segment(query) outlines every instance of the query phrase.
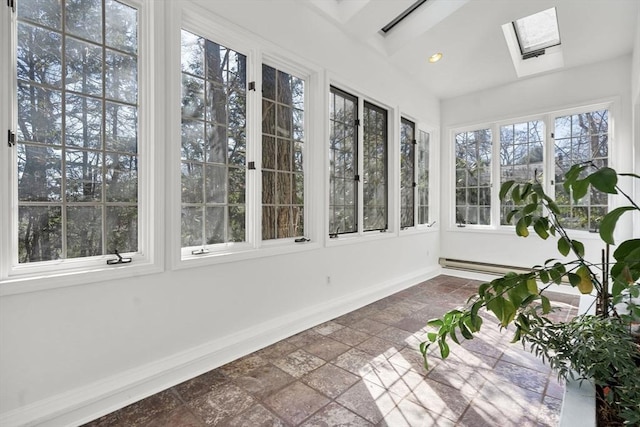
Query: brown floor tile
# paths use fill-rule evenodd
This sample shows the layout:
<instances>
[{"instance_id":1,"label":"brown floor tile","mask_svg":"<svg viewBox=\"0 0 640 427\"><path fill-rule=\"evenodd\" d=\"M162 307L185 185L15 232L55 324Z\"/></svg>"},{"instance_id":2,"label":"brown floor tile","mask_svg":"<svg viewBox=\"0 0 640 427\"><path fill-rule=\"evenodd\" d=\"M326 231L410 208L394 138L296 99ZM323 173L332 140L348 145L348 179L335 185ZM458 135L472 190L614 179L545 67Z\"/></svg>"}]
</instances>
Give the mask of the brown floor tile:
<instances>
[{"instance_id":1,"label":"brown floor tile","mask_svg":"<svg viewBox=\"0 0 640 427\"><path fill-rule=\"evenodd\" d=\"M334 402L324 407L308 420L301 425L301 427L331 427L335 426L346 427L368 427L374 425L340 405Z\"/></svg>"},{"instance_id":2,"label":"brown floor tile","mask_svg":"<svg viewBox=\"0 0 640 427\"><path fill-rule=\"evenodd\" d=\"M554 427L558 426L560 420L560 416L562 408L562 399L558 399L546 396L543 400L543 402L537 417L537 425L543 427Z\"/></svg>"},{"instance_id":3,"label":"brown floor tile","mask_svg":"<svg viewBox=\"0 0 640 427\"><path fill-rule=\"evenodd\" d=\"M383 354L390 356L398 351L394 343L391 342L378 337L374 336L370 338L359 344L356 348L365 352L373 356L377 356Z\"/></svg>"},{"instance_id":4,"label":"brown floor tile","mask_svg":"<svg viewBox=\"0 0 640 427\"><path fill-rule=\"evenodd\" d=\"M257 403L255 399L235 384L227 383L215 387L214 390L188 403L188 405L193 412L208 425L218 425L228 421L234 417Z\"/></svg>"},{"instance_id":5,"label":"brown floor tile","mask_svg":"<svg viewBox=\"0 0 640 427\"><path fill-rule=\"evenodd\" d=\"M285 340L284 340L269 346L258 351L256 354L266 360L272 360L281 358L297 350L297 347Z\"/></svg>"},{"instance_id":6,"label":"brown floor tile","mask_svg":"<svg viewBox=\"0 0 640 427\"><path fill-rule=\"evenodd\" d=\"M259 367L267 365L268 361L262 357L255 353L249 355L229 363L219 368L220 371L229 378L235 378L246 375L249 372Z\"/></svg>"},{"instance_id":7,"label":"brown floor tile","mask_svg":"<svg viewBox=\"0 0 640 427\"><path fill-rule=\"evenodd\" d=\"M128 426L139 426L144 425L153 419L170 412L182 404L175 392L169 389L137 402L122 409L119 413L119 423Z\"/></svg>"},{"instance_id":8,"label":"brown floor tile","mask_svg":"<svg viewBox=\"0 0 640 427\"><path fill-rule=\"evenodd\" d=\"M434 413L420 405L405 398L385 416L383 421L378 425L386 427L412 427L416 426L427 427L452 427L455 425L454 421L448 419L442 415Z\"/></svg>"},{"instance_id":9,"label":"brown floor tile","mask_svg":"<svg viewBox=\"0 0 640 427\"><path fill-rule=\"evenodd\" d=\"M353 348L335 359L332 363L339 367L344 369L357 375L362 376L368 372L373 368L372 364L374 357L360 350Z\"/></svg>"},{"instance_id":10,"label":"brown floor tile","mask_svg":"<svg viewBox=\"0 0 640 427\"><path fill-rule=\"evenodd\" d=\"M315 412L330 402L330 400L318 392L306 385L297 381L265 399L265 403L281 418L293 425L298 425Z\"/></svg>"},{"instance_id":11,"label":"brown floor tile","mask_svg":"<svg viewBox=\"0 0 640 427\"><path fill-rule=\"evenodd\" d=\"M355 323L351 325L351 328L358 331L363 332L370 335L374 335L384 330L389 326L385 324L380 322L379 322L366 318Z\"/></svg>"},{"instance_id":12,"label":"brown floor tile","mask_svg":"<svg viewBox=\"0 0 640 427\"><path fill-rule=\"evenodd\" d=\"M322 335L316 332L311 329L309 329L291 337L286 339L285 342L293 345L297 348L301 348L311 344L319 339Z\"/></svg>"},{"instance_id":13,"label":"brown floor tile","mask_svg":"<svg viewBox=\"0 0 640 427\"><path fill-rule=\"evenodd\" d=\"M381 387L370 382L362 380L358 382L348 390L336 399L338 403L374 424L379 423L384 417L388 413L401 401L401 398L390 393Z\"/></svg>"},{"instance_id":14,"label":"brown floor tile","mask_svg":"<svg viewBox=\"0 0 640 427\"><path fill-rule=\"evenodd\" d=\"M542 394L546 388L548 377L548 372L541 372L502 361L498 361L493 371L498 378L502 380L518 386L524 389L533 391L537 393Z\"/></svg>"},{"instance_id":15,"label":"brown floor tile","mask_svg":"<svg viewBox=\"0 0 640 427\"><path fill-rule=\"evenodd\" d=\"M296 378L300 378L310 372L325 364L325 361L305 351L300 349L281 359L276 360L272 363L283 371Z\"/></svg>"},{"instance_id":16,"label":"brown floor tile","mask_svg":"<svg viewBox=\"0 0 640 427\"><path fill-rule=\"evenodd\" d=\"M334 399L350 387L356 382L360 380L360 377L331 364L327 364L302 377L301 381L327 396Z\"/></svg>"},{"instance_id":17,"label":"brown floor tile","mask_svg":"<svg viewBox=\"0 0 640 427\"><path fill-rule=\"evenodd\" d=\"M350 346L355 346L369 338L368 334L353 329L346 327L332 333L327 336Z\"/></svg>"},{"instance_id":18,"label":"brown floor tile","mask_svg":"<svg viewBox=\"0 0 640 427\"><path fill-rule=\"evenodd\" d=\"M296 380L294 377L274 366L270 364L258 368L242 376L235 379L234 383L238 385L250 393L258 399L262 399L292 382Z\"/></svg>"},{"instance_id":19,"label":"brown floor tile","mask_svg":"<svg viewBox=\"0 0 640 427\"><path fill-rule=\"evenodd\" d=\"M225 427L287 427L286 423L270 411L260 404L256 404L246 411L225 423Z\"/></svg>"},{"instance_id":20,"label":"brown floor tile","mask_svg":"<svg viewBox=\"0 0 640 427\"><path fill-rule=\"evenodd\" d=\"M183 405L170 412L162 415L153 419L146 424L146 427L174 427L178 426L183 427L203 427L205 426L204 422L194 415L192 411L187 406Z\"/></svg>"},{"instance_id":21,"label":"brown floor tile","mask_svg":"<svg viewBox=\"0 0 640 427\"><path fill-rule=\"evenodd\" d=\"M173 388L182 399L187 402L203 395L213 390L214 387L228 381L228 379L219 369L215 369L206 373L179 384Z\"/></svg>"},{"instance_id":22,"label":"brown floor tile","mask_svg":"<svg viewBox=\"0 0 640 427\"><path fill-rule=\"evenodd\" d=\"M342 325L333 321L329 321L324 323L313 328L312 330L320 334L325 336L330 334L340 329L344 328L344 325Z\"/></svg>"},{"instance_id":23,"label":"brown floor tile","mask_svg":"<svg viewBox=\"0 0 640 427\"><path fill-rule=\"evenodd\" d=\"M471 401L471 398L463 395L454 388L429 379L425 379L416 387L411 392L406 399L424 407L433 415L445 417L449 420L457 421L462 415Z\"/></svg>"},{"instance_id":24,"label":"brown floor tile","mask_svg":"<svg viewBox=\"0 0 640 427\"><path fill-rule=\"evenodd\" d=\"M350 349L350 346L330 338L323 336L313 343L304 348L307 352L321 358L326 361L332 360L341 354Z\"/></svg>"}]
</instances>

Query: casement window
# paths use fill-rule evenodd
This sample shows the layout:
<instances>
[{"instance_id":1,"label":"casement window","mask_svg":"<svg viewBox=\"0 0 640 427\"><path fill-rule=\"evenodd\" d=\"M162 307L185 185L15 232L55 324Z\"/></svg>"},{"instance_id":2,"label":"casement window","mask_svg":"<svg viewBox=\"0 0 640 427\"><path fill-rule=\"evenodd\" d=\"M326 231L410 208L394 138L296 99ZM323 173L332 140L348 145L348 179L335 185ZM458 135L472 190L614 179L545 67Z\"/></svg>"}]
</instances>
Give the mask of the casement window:
<instances>
[{"instance_id":1,"label":"casement window","mask_svg":"<svg viewBox=\"0 0 640 427\"><path fill-rule=\"evenodd\" d=\"M304 130L304 106L305 84L304 80L293 75L264 64L262 70L262 240L298 237L304 236L304 168L303 159L305 135Z\"/></svg>"},{"instance_id":2,"label":"casement window","mask_svg":"<svg viewBox=\"0 0 640 427\"><path fill-rule=\"evenodd\" d=\"M561 211L561 219L567 228L586 230L595 230L603 216L608 212L608 198L606 194L593 190L576 204L571 195L566 192L563 186L564 175L572 165L582 163L591 163L597 167L603 167L608 166L609 122L609 113L607 108L593 111L558 116L554 118L554 126L553 135L555 154L554 169L553 173L555 184L555 198Z\"/></svg>"},{"instance_id":3,"label":"casement window","mask_svg":"<svg viewBox=\"0 0 640 427\"><path fill-rule=\"evenodd\" d=\"M358 98L331 86L330 93L330 110L329 114L330 126L330 142L329 146L330 166L329 222L329 233L333 235L358 232L358 163Z\"/></svg>"},{"instance_id":4,"label":"casement window","mask_svg":"<svg viewBox=\"0 0 640 427\"><path fill-rule=\"evenodd\" d=\"M16 209L9 214L11 231L8 235L11 268L45 266L51 271L105 264L106 255L116 253L133 255L144 251L140 237L144 223L140 213L140 171L148 161L141 144L139 61L139 6L113 0L76 1L68 0L51 1L21 0L17 3L16 65L17 83L14 90L17 109L13 112L15 131L12 183ZM78 263L84 259L92 263Z\"/></svg>"},{"instance_id":5,"label":"casement window","mask_svg":"<svg viewBox=\"0 0 640 427\"><path fill-rule=\"evenodd\" d=\"M459 225L471 224L478 225L489 225L491 221L491 185L492 133L491 129L480 129L471 131L455 133L455 222Z\"/></svg>"},{"instance_id":6,"label":"casement window","mask_svg":"<svg viewBox=\"0 0 640 427\"><path fill-rule=\"evenodd\" d=\"M597 168L609 166L610 104L603 104L595 107L544 114L532 119L497 123L469 131L454 131L455 159L455 223L459 226L467 224L490 226L508 225L505 218L514 206L509 193L501 204L498 198L498 190L503 183L511 180L520 183L538 181L548 195L554 198L561 212L560 219L566 229L595 231L601 219L608 211L608 195L593 190L577 203L564 189L564 174L575 164L591 165ZM499 145L491 136L500 133ZM492 176L500 177L496 184L492 184ZM582 174L593 172L594 168L587 168ZM494 162L491 158L498 158L500 162Z\"/></svg>"},{"instance_id":7,"label":"casement window","mask_svg":"<svg viewBox=\"0 0 640 427\"><path fill-rule=\"evenodd\" d=\"M368 102L364 102L363 111L363 204L364 211L363 224L363 231L382 230L387 230L388 215L387 202L388 204L387 183L387 111Z\"/></svg>"},{"instance_id":8,"label":"casement window","mask_svg":"<svg viewBox=\"0 0 640 427\"><path fill-rule=\"evenodd\" d=\"M199 247L203 251L207 245L246 241L245 228L246 126L246 56L233 50L182 29L181 37L182 93L181 182L182 194L181 239L183 247Z\"/></svg>"},{"instance_id":9,"label":"casement window","mask_svg":"<svg viewBox=\"0 0 640 427\"><path fill-rule=\"evenodd\" d=\"M258 256L263 242L270 242L268 247L282 246L288 242L307 242L305 187L306 181L305 154L307 150L306 114L308 74L291 64L280 67L266 56L261 64L248 47L249 40L235 39L234 46L230 46L214 37L203 35L201 20L192 17L185 22L189 29L181 29L181 217L181 256L183 260L197 258L207 259L206 255L246 253L240 256ZM257 77L258 81L248 81L249 75Z\"/></svg>"},{"instance_id":10,"label":"casement window","mask_svg":"<svg viewBox=\"0 0 640 427\"><path fill-rule=\"evenodd\" d=\"M400 217L401 219L400 228L414 227L415 223L415 197L416 177L415 148L417 143L416 138L416 126L414 122L402 117L400 125L400 173L401 177L400 182Z\"/></svg>"},{"instance_id":11,"label":"casement window","mask_svg":"<svg viewBox=\"0 0 640 427\"><path fill-rule=\"evenodd\" d=\"M541 119L524 122L504 125L500 126L500 184L511 180L521 183L531 182L536 179L543 183L544 159L544 123ZM506 217L513 208L513 202L508 194L507 199L501 203L500 220L500 225L507 225Z\"/></svg>"},{"instance_id":12,"label":"casement window","mask_svg":"<svg viewBox=\"0 0 640 427\"><path fill-rule=\"evenodd\" d=\"M417 165L417 201L418 225L429 224L429 165L430 157L429 152L430 134L423 130L418 130L417 147L417 157L416 161Z\"/></svg>"}]
</instances>

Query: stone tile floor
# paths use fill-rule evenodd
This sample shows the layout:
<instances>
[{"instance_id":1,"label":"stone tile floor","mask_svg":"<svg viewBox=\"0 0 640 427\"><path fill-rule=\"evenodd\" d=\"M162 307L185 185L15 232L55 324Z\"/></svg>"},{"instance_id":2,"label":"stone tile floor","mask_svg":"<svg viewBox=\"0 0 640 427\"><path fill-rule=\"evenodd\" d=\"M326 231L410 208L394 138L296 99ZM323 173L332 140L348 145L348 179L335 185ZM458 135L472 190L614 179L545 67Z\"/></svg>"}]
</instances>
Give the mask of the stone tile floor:
<instances>
[{"instance_id":1,"label":"stone tile floor","mask_svg":"<svg viewBox=\"0 0 640 427\"><path fill-rule=\"evenodd\" d=\"M500 331L496 321L487 314L481 335L458 346L452 343L452 353L447 360L440 360L434 352L429 372L425 370L418 346L426 338L425 325L427 321L465 302L481 282L442 275L417 285L303 332L105 416L85 425L90 427L111 426L254 426L475 426L556 426L560 415L563 388L549 368L517 344L510 344L510 331ZM556 318L560 321L576 315L578 298L561 294L551 294Z\"/></svg>"}]
</instances>

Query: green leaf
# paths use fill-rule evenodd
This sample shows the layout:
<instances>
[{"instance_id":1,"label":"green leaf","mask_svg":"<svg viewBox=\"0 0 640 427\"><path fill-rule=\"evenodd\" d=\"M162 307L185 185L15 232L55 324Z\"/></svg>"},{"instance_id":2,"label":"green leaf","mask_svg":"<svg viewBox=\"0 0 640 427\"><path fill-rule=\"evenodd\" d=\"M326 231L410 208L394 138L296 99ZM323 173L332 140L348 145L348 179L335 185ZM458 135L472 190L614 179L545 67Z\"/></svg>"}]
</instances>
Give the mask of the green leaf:
<instances>
[{"instance_id":1,"label":"green leaf","mask_svg":"<svg viewBox=\"0 0 640 427\"><path fill-rule=\"evenodd\" d=\"M538 294L538 290L537 283L535 279L536 278L529 278L526 283L528 291L531 294L536 295Z\"/></svg>"},{"instance_id":2,"label":"green leaf","mask_svg":"<svg viewBox=\"0 0 640 427\"><path fill-rule=\"evenodd\" d=\"M623 206L615 209L604 216L600 224L600 229L599 233L602 240L609 244L613 245L615 244L613 235L618 220L623 213L627 211L634 210L635 208L631 206Z\"/></svg>"},{"instance_id":3,"label":"green leaf","mask_svg":"<svg viewBox=\"0 0 640 427\"><path fill-rule=\"evenodd\" d=\"M625 241L619 245L619 247L614 251L613 255L615 259L619 261L623 260L632 252L639 248L640 248L640 239L631 239Z\"/></svg>"},{"instance_id":4,"label":"green leaf","mask_svg":"<svg viewBox=\"0 0 640 427\"><path fill-rule=\"evenodd\" d=\"M541 282L542 282L545 284L549 282L550 281L549 276L549 275L546 270L540 270L538 273Z\"/></svg>"},{"instance_id":5,"label":"green leaf","mask_svg":"<svg viewBox=\"0 0 640 427\"><path fill-rule=\"evenodd\" d=\"M568 277L571 285L574 287L578 286L581 280L581 278L579 275L570 272L569 274L568 272Z\"/></svg>"},{"instance_id":6,"label":"green leaf","mask_svg":"<svg viewBox=\"0 0 640 427\"><path fill-rule=\"evenodd\" d=\"M448 344L443 340L439 340L438 343L440 350L441 357L444 359L447 358L450 352L450 350Z\"/></svg>"},{"instance_id":7,"label":"green leaf","mask_svg":"<svg viewBox=\"0 0 640 427\"><path fill-rule=\"evenodd\" d=\"M570 186L572 190L572 195L575 202L577 202L581 199L587 194L589 186L589 179L583 179L581 180L577 180Z\"/></svg>"},{"instance_id":8,"label":"green leaf","mask_svg":"<svg viewBox=\"0 0 640 427\"><path fill-rule=\"evenodd\" d=\"M466 324L464 324L464 323L460 325L460 329L462 334L464 338L468 340L472 340L473 339L473 335L471 331L469 329Z\"/></svg>"},{"instance_id":9,"label":"green leaf","mask_svg":"<svg viewBox=\"0 0 640 427\"><path fill-rule=\"evenodd\" d=\"M516 234L519 236L523 237L527 237L529 234L529 230L527 226L527 222L525 218L527 218L528 217L523 217L519 219L517 224L516 225Z\"/></svg>"},{"instance_id":10,"label":"green leaf","mask_svg":"<svg viewBox=\"0 0 640 427\"><path fill-rule=\"evenodd\" d=\"M514 180L509 180L502 184L499 194L499 199L503 202L506 196L506 195L515 182Z\"/></svg>"},{"instance_id":11,"label":"green leaf","mask_svg":"<svg viewBox=\"0 0 640 427\"><path fill-rule=\"evenodd\" d=\"M512 192L511 191L511 196L514 202L514 203L518 204L521 202L520 187L521 186L517 185L515 187L514 185Z\"/></svg>"},{"instance_id":12,"label":"green leaf","mask_svg":"<svg viewBox=\"0 0 640 427\"><path fill-rule=\"evenodd\" d=\"M538 235L540 237L544 240L545 240L549 237L549 233L547 231L548 223L546 219L544 218L540 218L534 222L534 230Z\"/></svg>"},{"instance_id":13,"label":"green leaf","mask_svg":"<svg viewBox=\"0 0 640 427\"><path fill-rule=\"evenodd\" d=\"M555 214L560 216L561 212L554 200L548 199L547 201L549 209Z\"/></svg>"},{"instance_id":14,"label":"green leaf","mask_svg":"<svg viewBox=\"0 0 640 427\"><path fill-rule=\"evenodd\" d=\"M566 237L561 237L558 241L557 246L558 250L562 255L566 257L569 253L571 249L571 247L569 242Z\"/></svg>"},{"instance_id":15,"label":"green leaf","mask_svg":"<svg viewBox=\"0 0 640 427\"><path fill-rule=\"evenodd\" d=\"M511 301L505 299L504 304L503 313L503 317L501 321L502 327L506 327L512 322L515 317L516 313L516 308Z\"/></svg>"},{"instance_id":16,"label":"green leaf","mask_svg":"<svg viewBox=\"0 0 640 427\"><path fill-rule=\"evenodd\" d=\"M527 215L534 212L538 207L539 206L535 203L531 203L527 205L522 209L522 215Z\"/></svg>"},{"instance_id":17,"label":"green leaf","mask_svg":"<svg viewBox=\"0 0 640 427\"><path fill-rule=\"evenodd\" d=\"M429 332L427 335L428 340L431 342L435 342L437 338L438 334L433 332Z\"/></svg>"},{"instance_id":18,"label":"green leaf","mask_svg":"<svg viewBox=\"0 0 640 427\"><path fill-rule=\"evenodd\" d=\"M550 301L546 296L542 295L541 294L541 299L543 314L547 314L551 312L551 306Z\"/></svg>"},{"instance_id":19,"label":"green leaf","mask_svg":"<svg viewBox=\"0 0 640 427\"><path fill-rule=\"evenodd\" d=\"M577 254L579 257L583 257L585 253L584 245L579 241L575 240L572 240L571 242L574 250Z\"/></svg>"},{"instance_id":20,"label":"green leaf","mask_svg":"<svg viewBox=\"0 0 640 427\"><path fill-rule=\"evenodd\" d=\"M618 181L617 174L614 170L608 167L603 167L595 172L588 176L588 178L592 186L602 192L610 194L617 194L616 186Z\"/></svg>"},{"instance_id":21,"label":"green leaf","mask_svg":"<svg viewBox=\"0 0 640 427\"><path fill-rule=\"evenodd\" d=\"M590 294L593 290L594 286L591 277L590 270L585 265L581 265L576 272L576 273L581 279L577 286L582 294Z\"/></svg>"},{"instance_id":22,"label":"green leaf","mask_svg":"<svg viewBox=\"0 0 640 427\"><path fill-rule=\"evenodd\" d=\"M440 328L441 327L445 324L444 323L441 319L437 318L436 318L428 321L427 324L428 326L432 326Z\"/></svg>"}]
</instances>

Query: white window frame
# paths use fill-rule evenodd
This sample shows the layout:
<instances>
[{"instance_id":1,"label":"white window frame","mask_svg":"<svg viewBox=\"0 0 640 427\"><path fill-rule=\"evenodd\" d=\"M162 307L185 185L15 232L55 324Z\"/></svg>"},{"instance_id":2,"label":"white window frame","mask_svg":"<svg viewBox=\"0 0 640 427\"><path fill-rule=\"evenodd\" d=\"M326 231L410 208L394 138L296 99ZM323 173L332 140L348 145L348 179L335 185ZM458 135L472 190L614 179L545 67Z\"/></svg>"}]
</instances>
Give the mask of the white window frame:
<instances>
[{"instance_id":1,"label":"white window frame","mask_svg":"<svg viewBox=\"0 0 640 427\"><path fill-rule=\"evenodd\" d=\"M363 239L380 239L389 238L398 234L399 226L399 206L396 201L399 169L399 129L400 117L398 108L394 108L390 104L365 94L351 85L331 76L327 81L325 88L325 107L324 123L326 135L323 154L325 161L324 171L327 171L325 177L325 222L324 227L325 244L330 247L359 242ZM361 177L357 184L357 219L358 223L356 231L331 237L334 231L329 228L330 185L329 164L329 149L330 119L328 114L329 110L330 87L334 87L339 90L357 98L358 118L359 122L357 140L357 163L358 169L356 173ZM387 111L387 224L387 229L383 231L377 230L364 231L363 223L364 209L363 182L363 128L364 122L363 118L365 101Z\"/></svg>"},{"instance_id":2,"label":"white window frame","mask_svg":"<svg viewBox=\"0 0 640 427\"><path fill-rule=\"evenodd\" d=\"M608 113L608 165L615 169L616 165L624 163L623 159L618 158L617 142L615 136L615 120L618 114L619 98L607 98L588 103L564 107L524 116L508 118L471 125L458 126L449 128L449 182L448 189L449 211L447 227L449 231L469 231L513 233L514 225L500 225L500 202L499 198L500 182L500 162L499 158L500 142L500 126L539 120L544 124L543 158L543 189L550 197L555 198L554 178L555 174L555 142L551 135L555 133L555 118L560 116L571 115L606 109ZM455 220L455 135L464 132L490 128L492 132L491 201L491 224L485 225L467 224L463 227L459 227ZM597 234L586 230L571 229L572 234L585 240L598 239ZM609 195L608 208L610 212L615 207L616 199Z\"/></svg>"},{"instance_id":3,"label":"white window frame","mask_svg":"<svg viewBox=\"0 0 640 427\"><path fill-rule=\"evenodd\" d=\"M321 169L315 165L318 158L317 142L322 138L317 135L322 128L312 125L318 114L315 104L322 78L320 69L297 58L282 55L280 47L258 38L251 33L217 16L199 5L170 2L168 9L167 42L169 46L167 80L166 88L168 92L166 134L169 140L168 163L168 219L166 229L171 269L182 269L316 249L320 246L320 239L317 210L320 202L317 198L317 176ZM245 55L247 59L247 83L255 81L255 90L247 89L246 150L245 229L246 241L207 245L207 253L199 255L191 254L195 247L181 248L181 192L180 159L181 76L180 33L182 29L186 30ZM295 238L283 238L263 241L261 237L262 211L261 147L262 135L262 63L283 71L288 72L305 81L305 139L304 154L304 214L305 242L295 242ZM248 162L254 162L256 170L248 170Z\"/></svg>"},{"instance_id":4,"label":"white window frame","mask_svg":"<svg viewBox=\"0 0 640 427\"><path fill-rule=\"evenodd\" d=\"M17 264L17 257L17 201L17 153L16 148L0 150L0 169L5 171L0 184L0 215L2 235L11 237L2 239L0 246L3 255L0 259L0 296L109 280L161 271L162 248L160 225L163 221L162 209L163 199L161 195L156 195L156 187L163 187L157 182L161 177L157 165L162 162L162 150L154 146L155 132L153 124L159 116L162 95L155 90L157 59L155 49L158 29L156 25L157 7L152 0L118 0L138 10L138 41L139 45L138 62L138 155L140 159L138 174L138 249L136 253L122 254L132 258L132 263L113 266L105 264L107 260L114 259L115 255L108 255ZM11 12L11 8L2 8L2 41L0 45L4 57L12 60L4 62L0 87L2 99L12 99L11 105L0 105L0 121L3 130L8 129L15 131L17 122L16 75L16 54L17 14Z\"/></svg>"}]
</instances>

